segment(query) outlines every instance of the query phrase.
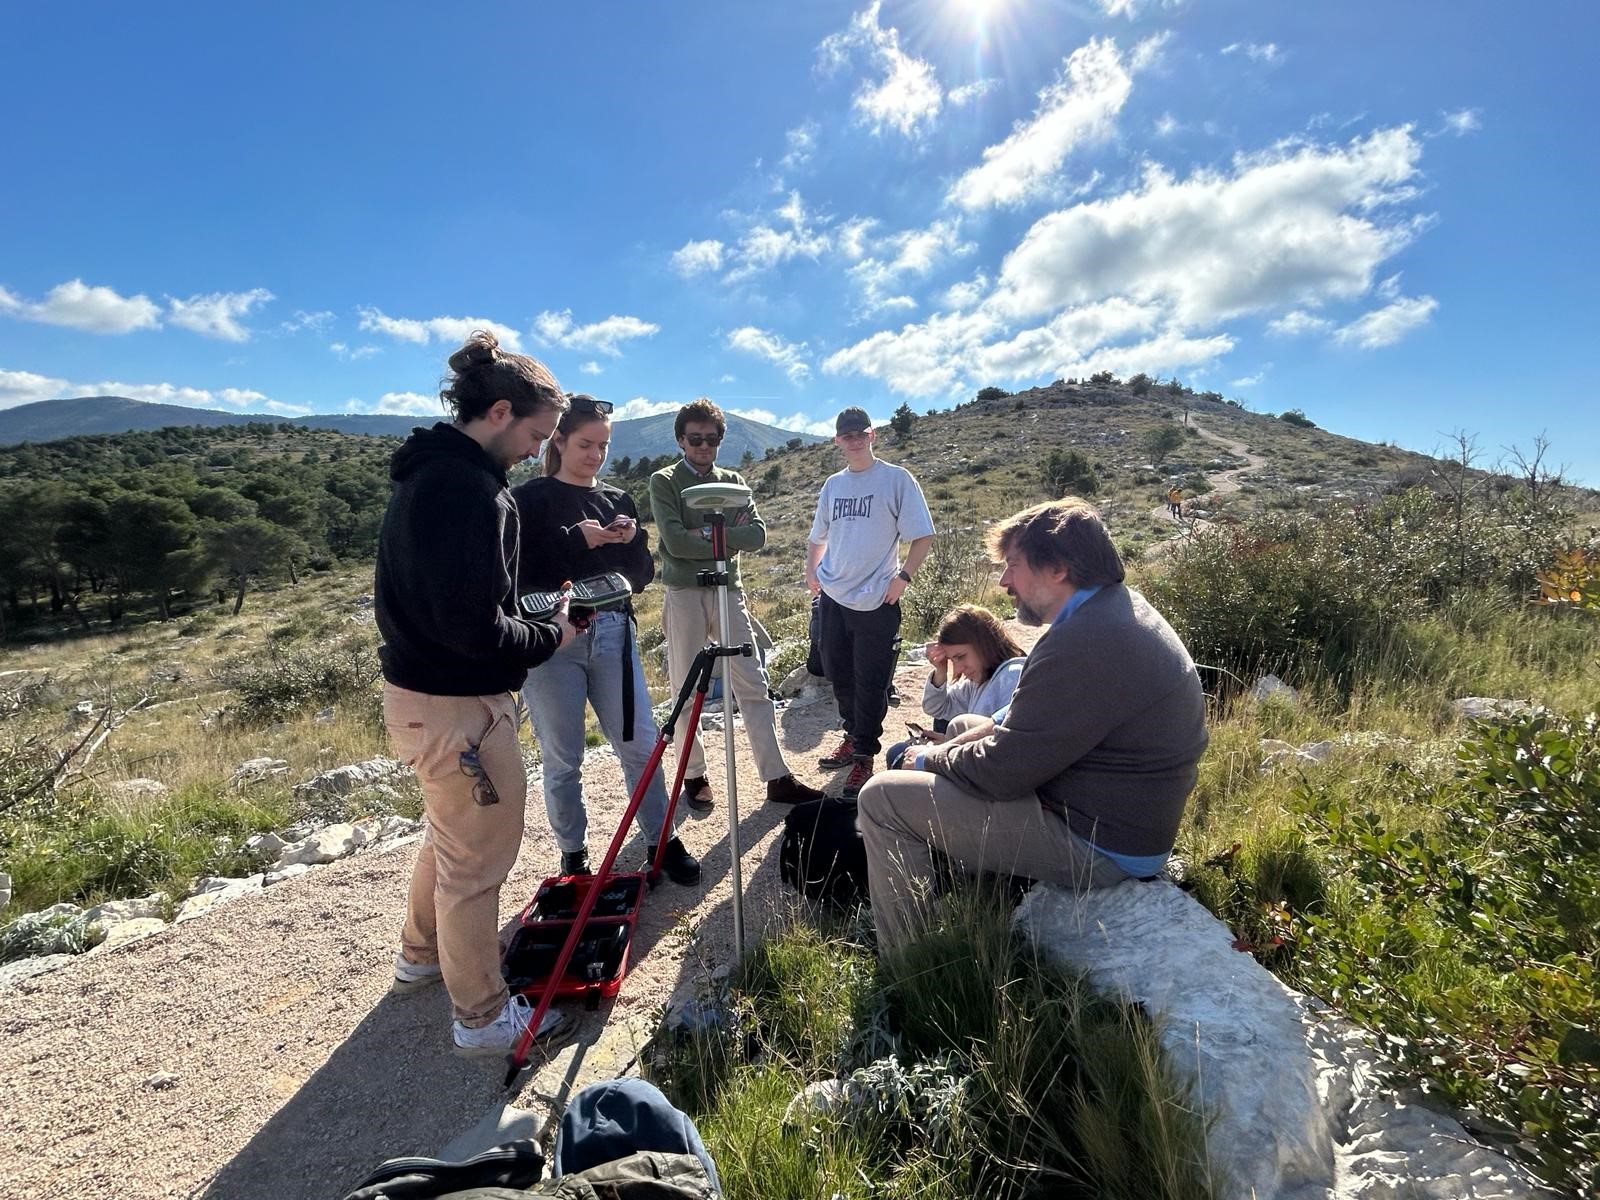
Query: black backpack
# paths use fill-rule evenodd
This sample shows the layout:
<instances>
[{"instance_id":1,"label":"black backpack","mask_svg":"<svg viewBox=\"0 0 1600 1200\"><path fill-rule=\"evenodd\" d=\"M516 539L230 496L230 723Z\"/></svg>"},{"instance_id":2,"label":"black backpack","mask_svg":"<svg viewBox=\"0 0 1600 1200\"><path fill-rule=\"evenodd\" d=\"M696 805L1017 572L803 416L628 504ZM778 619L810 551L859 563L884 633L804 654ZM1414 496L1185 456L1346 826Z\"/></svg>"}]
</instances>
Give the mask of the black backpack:
<instances>
[{"instance_id":1,"label":"black backpack","mask_svg":"<svg viewBox=\"0 0 1600 1200\"><path fill-rule=\"evenodd\" d=\"M843 908L868 901L867 863L863 840L857 828L857 803L828 796L795 805L787 815L779 855L781 878L811 900Z\"/></svg>"}]
</instances>

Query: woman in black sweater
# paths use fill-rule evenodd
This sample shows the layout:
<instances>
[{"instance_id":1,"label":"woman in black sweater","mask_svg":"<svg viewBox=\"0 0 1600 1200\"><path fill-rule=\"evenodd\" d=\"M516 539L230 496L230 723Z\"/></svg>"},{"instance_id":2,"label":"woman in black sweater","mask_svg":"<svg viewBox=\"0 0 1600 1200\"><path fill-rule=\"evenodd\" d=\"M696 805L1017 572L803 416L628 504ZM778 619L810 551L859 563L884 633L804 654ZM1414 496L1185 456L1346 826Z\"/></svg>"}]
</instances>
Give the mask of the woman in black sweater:
<instances>
[{"instance_id":1,"label":"woman in black sweater","mask_svg":"<svg viewBox=\"0 0 1600 1200\"><path fill-rule=\"evenodd\" d=\"M587 874L587 815L581 780L586 707L592 706L604 733L620 757L631 796L647 766L658 732L638 652L631 608L598 612L586 632L564 645L524 686L523 695L543 757L543 786L547 814L560 849L562 874ZM519 592L559 590L566 582L613 571L626 576L637 594L654 578L654 564L634 503L625 491L598 480L609 449L611 404L575 394L545 450L544 475L513 488L521 525ZM653 856L666 819L667 793L659 770L645 791L636 819ZM663 869L674 882L686 885L699 882L701 866L674 835L663 855Z\"/></svg>"}]
</instances>

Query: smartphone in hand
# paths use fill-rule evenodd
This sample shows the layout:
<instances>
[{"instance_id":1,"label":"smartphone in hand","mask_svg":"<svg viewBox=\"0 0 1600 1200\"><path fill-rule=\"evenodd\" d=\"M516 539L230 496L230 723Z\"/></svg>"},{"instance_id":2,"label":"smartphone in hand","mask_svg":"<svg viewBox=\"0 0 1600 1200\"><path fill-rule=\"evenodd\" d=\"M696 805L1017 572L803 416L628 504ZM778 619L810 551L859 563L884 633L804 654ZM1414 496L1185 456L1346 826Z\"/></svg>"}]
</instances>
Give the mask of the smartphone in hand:
<instances>
[{"instance_id":1,"label":"smartphone in hand","mask_svg":"<svg viewBox=\"0 0 1600 1200\"><path fill-rule=\"evenodd\" d=\"M922 725L912 722L908 722L906 727L908 732L918 741L927 741L931 738L928 732Z\"/></svg>"}]
</instances>

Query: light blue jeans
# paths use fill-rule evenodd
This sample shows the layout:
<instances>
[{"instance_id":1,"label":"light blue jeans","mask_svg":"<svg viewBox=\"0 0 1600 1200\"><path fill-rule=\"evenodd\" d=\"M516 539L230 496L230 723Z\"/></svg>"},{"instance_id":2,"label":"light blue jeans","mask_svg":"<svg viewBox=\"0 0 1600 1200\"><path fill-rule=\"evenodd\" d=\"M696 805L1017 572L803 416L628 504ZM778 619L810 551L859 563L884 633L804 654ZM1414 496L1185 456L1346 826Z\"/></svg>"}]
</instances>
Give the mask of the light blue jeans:
<instances>
[{"instance_id":1,"label":"light blue jeans","mask_svg":"<svg viewBox=\"0 0 1600 1200\"><path fill-rule=\"evenodd\" d=\"M544 799L549 822L562 853L586 849L587 817L582 785L586 705L592 705L604 734L621 759L630 797L644 772L659 734L634 635L634 649L626 666L634 675L634 740L623 742L623 646L627 617L619 612L598 613L587 632L574 638L547 661L530 671L522 693L542 755ZM662 773L658 769L645 792L635 820L648 845L658 844L666 817L667 793Z\"/></svg>"}]
</instances>

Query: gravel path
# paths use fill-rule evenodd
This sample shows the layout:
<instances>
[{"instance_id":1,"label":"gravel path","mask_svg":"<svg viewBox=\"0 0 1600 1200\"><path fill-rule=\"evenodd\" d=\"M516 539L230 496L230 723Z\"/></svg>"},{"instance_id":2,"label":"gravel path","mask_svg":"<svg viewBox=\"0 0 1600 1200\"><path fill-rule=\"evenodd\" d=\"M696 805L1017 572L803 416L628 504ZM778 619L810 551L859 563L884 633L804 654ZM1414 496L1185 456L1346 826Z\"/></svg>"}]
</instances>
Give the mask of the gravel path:
<instances>
[{"instance_id":1,"label":"gravel path","mask_svg":"<svg viewBox=\"0 0 1600 1200\"><path fill-rule=\"evenodd\" d=\"M628 977L618 998L583 1019L578 1035L510 1094L501 1088L503 1061L458 1059L450 1051L448 1001L441 986L404 998L387 993L415 843L334 863L112 953L87 955L0 993L0 1197L201 1197L288 1200L339 1197L377 1163L396 1154L434 1153L501 1103L544 1112L560 1109L573 1088L625 1070L675 992L731 958L730 868L719 734L706 736L718 809L683 826L682 837L704 863L705 879L695 890L663 883L644 904ZM776 850L785 809L766 806L743 737L737 739L747 941L795 906L777 876ZM782 737L796 771L821 786L815 755L837 725L831 701L782 711ZM520 862L501 898L502 917L510 921L557 857L535 792ZM617 759L604 755L586 769L594 838L614 829L626 801ZM920 673L911 667L899 677L908 707L890 713L886 740L898 737L920 694ZM636 864L644 852L636 834L623 853Z\"/></svg>"}]
</instances>

